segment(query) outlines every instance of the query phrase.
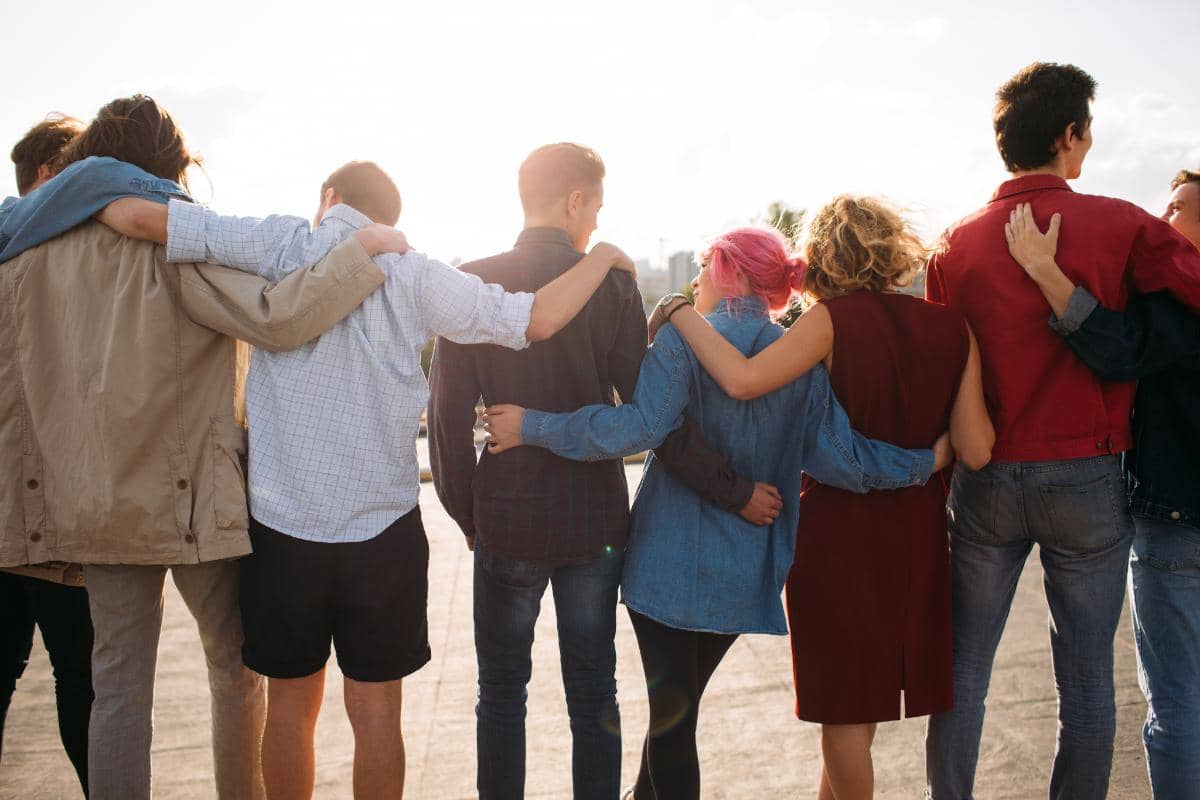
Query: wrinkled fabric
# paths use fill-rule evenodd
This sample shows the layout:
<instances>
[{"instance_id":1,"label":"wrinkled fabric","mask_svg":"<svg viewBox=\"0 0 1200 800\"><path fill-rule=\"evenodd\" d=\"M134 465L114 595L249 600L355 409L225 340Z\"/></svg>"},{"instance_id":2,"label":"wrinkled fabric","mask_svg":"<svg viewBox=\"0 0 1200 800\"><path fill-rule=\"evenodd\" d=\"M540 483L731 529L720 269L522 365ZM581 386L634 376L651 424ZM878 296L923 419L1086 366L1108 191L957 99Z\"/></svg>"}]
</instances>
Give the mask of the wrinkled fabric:
<instances>
[{"instance_id":1,"label":"wrinkled fabric","mask_svg":"<svg viewBox=\"0 0 1200 800\"><path fill-rule=\"evenodd\" d=\"M249 551L244 473L245 431L235 420L235 337L270 350L295 347L323 332L353 309L385 279L356 239L346 242L315 267L295 273L273 286L262 278L208 264L166 264L162 247L125 238L99 223L90 223L37 247L0 266L0 568L57 560L85 563L164 564L194 563L243 555Z\"/></svg>"}]
</instances>

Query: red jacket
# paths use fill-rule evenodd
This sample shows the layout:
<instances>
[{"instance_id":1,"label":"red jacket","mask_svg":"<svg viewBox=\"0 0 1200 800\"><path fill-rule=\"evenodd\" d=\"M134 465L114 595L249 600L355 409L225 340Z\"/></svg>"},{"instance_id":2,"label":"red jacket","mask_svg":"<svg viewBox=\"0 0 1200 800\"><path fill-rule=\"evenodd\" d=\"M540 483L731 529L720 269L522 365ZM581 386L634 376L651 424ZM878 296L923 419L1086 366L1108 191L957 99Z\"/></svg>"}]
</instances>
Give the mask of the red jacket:
<instances>
[{"instance_id":1,"label":"red jacket","mask_svg":"<svg viewBox=\"0 0 1200 800\"><path fill-rule=\"evenodd\" d=\"M1107 308L1124 310L1131 291L1150 292L1166 289L1191 308L1200 310L1200 252L1166 223L1127 201L1075 193L1060 177L1036 174L1003 182L986 206L948 229L944 249L930 259L926 298L962 311L976 335L982 356L985 397L997 431L993 460L1015 462L1068 459L1120 452L1131 447L1130 417L1136 384L1101 381L1047 325L1049 308L1040 290L1009 254L1003 228L1016 204L1029 201L1038 224L1045 230L1053 213L1063 214L1056 261L1074 282L1085 287Z\"/></svg>"}]
</instances>

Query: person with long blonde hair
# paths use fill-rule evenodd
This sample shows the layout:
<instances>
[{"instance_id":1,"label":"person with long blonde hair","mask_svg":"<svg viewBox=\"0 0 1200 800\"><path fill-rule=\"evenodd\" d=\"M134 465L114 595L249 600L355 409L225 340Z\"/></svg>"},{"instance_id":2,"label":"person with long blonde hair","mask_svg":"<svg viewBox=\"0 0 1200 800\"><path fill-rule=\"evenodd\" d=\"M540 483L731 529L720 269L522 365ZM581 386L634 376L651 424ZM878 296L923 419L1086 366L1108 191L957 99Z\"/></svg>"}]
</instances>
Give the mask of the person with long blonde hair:
<instances>
[{"instance_id":1,"label":"person with long blonde hair","mask_svg":"<svg viewBox=\"0 0 1200 800\"><path fill-rule=\"evenodd\" d=\"M798 718L822 724L822 765L819 800L856 800L873 796L874 778L870 749L878 722L899 719L902 712L911 717L946 710L952 706L950 566L943 480L890 492L858 496L808 478L802 490L794 561L786 584ZM979 351L961 314L896 291L910 282L925 260L926 250L900 213L880 199L842 195L818 210L808 223L802 252L807 262L802 288L815 303L778 341L749 358L732 348L700 315L676 302L664 310L713 379L734 398L753 398L771 392L821 363L828 369L833 389L858 432L905 446L921 445L948 429L959 460L974 470L987 464L995 434L984 403Z\"/></svg>"}]
</instances>

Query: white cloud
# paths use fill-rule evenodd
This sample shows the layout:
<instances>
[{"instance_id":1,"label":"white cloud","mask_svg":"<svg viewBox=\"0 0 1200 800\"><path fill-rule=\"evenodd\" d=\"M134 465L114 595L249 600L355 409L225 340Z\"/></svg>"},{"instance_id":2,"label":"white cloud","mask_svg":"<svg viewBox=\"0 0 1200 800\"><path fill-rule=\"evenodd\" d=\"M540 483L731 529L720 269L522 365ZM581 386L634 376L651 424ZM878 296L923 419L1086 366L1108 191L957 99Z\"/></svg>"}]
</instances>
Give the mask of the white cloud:
<instances>
[{"instance_id":1,"label":"white cloud","mask_svg":"<svg viewBox=\"0 0 1200 800\"><path fill-rule=\"evenodd\" d=\"M908 26L908 33L926 42L934 42L943 39L949 31L949 23L943 16L931 16L916 20Z\"/></svg>"}]
</instances>

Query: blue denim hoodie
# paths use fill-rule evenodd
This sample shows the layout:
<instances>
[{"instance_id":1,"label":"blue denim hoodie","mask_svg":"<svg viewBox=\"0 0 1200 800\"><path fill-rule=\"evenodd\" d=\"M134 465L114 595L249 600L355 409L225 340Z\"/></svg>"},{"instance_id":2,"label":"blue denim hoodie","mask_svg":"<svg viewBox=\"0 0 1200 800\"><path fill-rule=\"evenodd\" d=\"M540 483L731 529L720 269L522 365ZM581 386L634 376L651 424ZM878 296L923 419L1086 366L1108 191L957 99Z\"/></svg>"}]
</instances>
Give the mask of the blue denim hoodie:
<instances>
[{"instance_id":1,"label":"blue denim hoodie","mask_svg":"<svg viewBox=\"0 0 1200 800\"><path fill-rule=\"evenodd\" d=\"M780 597L794 554L802 470L821 482L860 493L925 483L934 467L932 451L911 451L859 437L833 395L824 366L771 393L749 401L734 401L704 372L691 349L672 326L663 326L642 364L633 399L620 407L588 406L566 415L527 410L521 427L524 443L548 448L565 457L586 460L610 458L652 448L681 423L684 411L696 419L713 447L727 456L737 472L775 485L783 496L784 510L772 525L761 528L700 499L650 456L632 510L631 534L624 566L622 595L627 606L673 628L724 633L787 633L787 625ZM749 357L781 337L783 329L770 321L762 303L754 298L724 300L708 319L717 331Z\"/></svg>"},{"instance_id":2,"label":"blue denim hoodie","mask_svg":"<svg viewBox=\"0 0 1200 800\"><path fill-rule=\"evenodd\" d=\"M138 197L166 204L173 197L191 201L189 195L175 182L157 177L135 166L107 157L91 157L70 165L55 177L22 198L6 198L0 206L0 262L8 260L71 229L87 220L111 202L122 197Z\"/></svg>"}]
</instances>

